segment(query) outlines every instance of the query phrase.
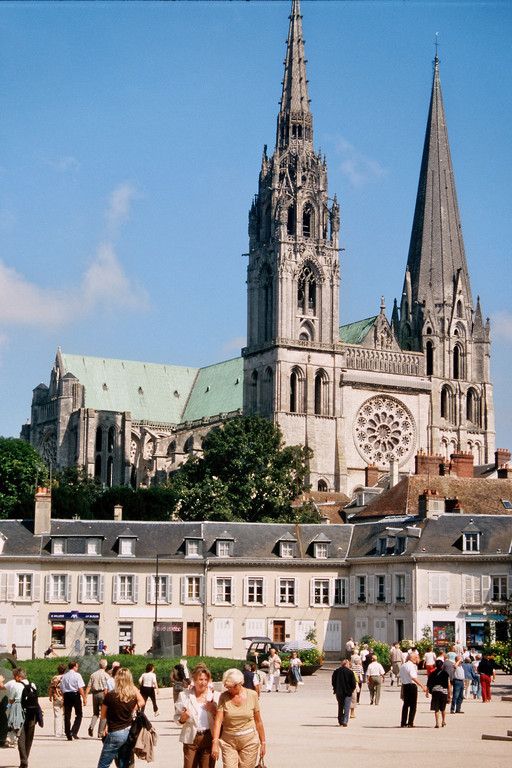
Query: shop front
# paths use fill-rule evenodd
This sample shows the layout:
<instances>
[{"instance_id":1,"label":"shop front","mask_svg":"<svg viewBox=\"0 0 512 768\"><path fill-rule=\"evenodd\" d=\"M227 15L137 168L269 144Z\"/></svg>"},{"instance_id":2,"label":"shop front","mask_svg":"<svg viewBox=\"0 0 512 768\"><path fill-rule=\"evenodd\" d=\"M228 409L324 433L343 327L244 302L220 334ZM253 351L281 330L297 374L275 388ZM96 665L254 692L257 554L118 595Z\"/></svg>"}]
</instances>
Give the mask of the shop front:
<instances>
[{"instance_id":1,"label":"shop front","mask_svg":"<svg viewBox=\"0 0 512 768\"><path fill-rule=\"evenodd\" d=\"M64 650L71 654L91 655L97 653L98 649L99 627L100 614L75 611L68 612L53 612L49 614L50 634L50 641L55 651Z\"/></svg>"}]
</instances>

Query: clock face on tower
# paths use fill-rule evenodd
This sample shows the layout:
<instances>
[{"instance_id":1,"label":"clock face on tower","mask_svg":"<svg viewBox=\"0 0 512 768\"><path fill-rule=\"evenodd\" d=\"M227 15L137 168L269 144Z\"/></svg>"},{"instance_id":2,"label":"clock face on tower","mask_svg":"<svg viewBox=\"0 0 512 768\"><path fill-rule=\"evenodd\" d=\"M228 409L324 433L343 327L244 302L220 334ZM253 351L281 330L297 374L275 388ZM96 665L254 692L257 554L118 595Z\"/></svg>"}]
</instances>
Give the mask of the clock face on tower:
<instances>
[{"instance_id":1,"label":"clock face on tower","mask_svg":"<svg viewBox=\"0 0 512 768\"><path fill-rule=\"evenodd\" d=\"M366 462L375 464L382 467L389 465L390 460L394 459L401 466L408 460L415 449L416 443L416 426L412 415L408 408L397 399L387 396L375 396L365 401L359 409L355 418L353 429L354 442L359 453Z\"/></svg>"}]
</instances>

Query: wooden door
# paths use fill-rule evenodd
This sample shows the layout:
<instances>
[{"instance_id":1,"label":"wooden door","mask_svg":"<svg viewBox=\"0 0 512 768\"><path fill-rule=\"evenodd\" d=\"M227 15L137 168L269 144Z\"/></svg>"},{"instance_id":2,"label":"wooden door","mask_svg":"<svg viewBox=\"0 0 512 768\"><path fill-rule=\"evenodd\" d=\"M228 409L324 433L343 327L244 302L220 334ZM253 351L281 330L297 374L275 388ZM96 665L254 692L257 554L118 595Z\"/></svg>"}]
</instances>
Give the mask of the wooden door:
<instances>
[{"instance_id":1,"label":"wooden door","mask_svg":"<svg viewBox=\"0 0 512 768\"><path fill-rule=\"evenodd\" d=\"M187 624L187 636L186 643L187 641L186 649L187 647L186 654L188 656L198 656L200 651L200 623L192 622Z\"/></svg>"},{"instance_id":2,"label":"wooden door","mask_svg":"<svg viewBox=\"0 0 512 768\"><path fill-rule=\"evenodd\" d=\"M285 642L285 620L274 620L273 625L273 642Z\"/></svg>"}]
</instances>

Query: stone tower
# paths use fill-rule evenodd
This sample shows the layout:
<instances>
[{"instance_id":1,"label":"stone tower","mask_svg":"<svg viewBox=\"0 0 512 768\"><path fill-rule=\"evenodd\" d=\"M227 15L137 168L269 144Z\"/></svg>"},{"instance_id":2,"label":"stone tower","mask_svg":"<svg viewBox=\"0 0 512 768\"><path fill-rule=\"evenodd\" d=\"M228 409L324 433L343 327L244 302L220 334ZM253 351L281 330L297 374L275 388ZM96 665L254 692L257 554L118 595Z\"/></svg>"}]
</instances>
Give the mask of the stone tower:
<instances>
[{"instance_id":1,"label":"stone tower","mask_svg":"<svg viewBox=\"0 0 512 768\"><path fill-rule=\"evenodd\" d=\"M246 413L307 412L306 401L311 387L307 386L307 373L303 366L293 369L294 350L298 361L303 361L304 349L327 350L339 343L338 305L339 301L339 273L338 250L339 210L336 200L329 200L327 192L327 171L325 159L315 151L313 141L313 120L309 102L300 3L294 0L291 12L282 92L274 152L270 159L264 149L258 191L249 214L248 317L248 340L245 355L245 376L244 409ZM322 381L317 378L315 398L322 401Z\"/></svg>"},{"instance_id":2,"label":"stone tower","mask_svg":"<svg viewBox=\"0 0 512 768\"><path fill-rule=\"evenodd\" d=\"M423 352L425 356L425 373L432 380L429 450L448 456L453 452L470 450L474 455L476 465L490 462L494 453L494 414L490 373L490 330L489 319L484 325L479 298L474 308L464 247L439 76L439 62L436 54L430 105L408 258L400 309L394 304L393 327L403 349Z\"/></svg>"}]
</instances>

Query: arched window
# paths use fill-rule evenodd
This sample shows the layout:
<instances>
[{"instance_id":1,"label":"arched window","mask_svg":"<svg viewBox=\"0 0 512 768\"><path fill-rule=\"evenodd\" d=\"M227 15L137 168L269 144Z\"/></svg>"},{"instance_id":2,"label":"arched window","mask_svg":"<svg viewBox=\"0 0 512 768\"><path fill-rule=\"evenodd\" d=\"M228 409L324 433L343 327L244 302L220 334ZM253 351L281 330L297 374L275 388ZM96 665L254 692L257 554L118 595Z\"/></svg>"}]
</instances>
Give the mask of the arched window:
<instances>
[{"instance_id":1,"label":"arched window","mask_svg":"<svg viewBox=\"0 0 512 768\"><path fill-rule=\"evenodd\" d=\"M295 205L289 205L287 213L287 235L295 235Z\"/></svg>"},{"instance_id":2,"label":"arched window","mask_svg":"<svg viewBox=\"0 0 512 768\"><path fill-rule=\"evenodd\" d=\"M102 460L101 455L97 455L95 459L95 477L97 477L101 478L102 470Z\"/></svg>"},{"instance_id":3,"label":"arched window","mask_svg":"<svg viewBox=\"0 0 512 768\"><path fill-rule=\"evenodd\" d=\"M103 446L103 431L101 427L99 426L96 430L96 434L95 445L96 451L101 451Z\"/></svg>"},{"instance_id":4,"label":"arched window","mask_svg":"<svg viewBox=\"0 0 512 768\"><path fill-rule=\"evenodd\" d=\"M463 316L463 309L462 302L459 300L458 299L456 306L456 314L457 318L462 318Z\"/></svg>"},{"instance_id":5,"label":"arched window","mask_svg":"<svg viewBox=\"0 0 512 768\"><path fill-rule=\"evenodd\" d=\"M190 436L187 440L184 445L184 453L193 454L194 446L194 437Z\"/></svg>"},{"instance_id":6,"label":"arched window","mask_svg":"<svg viewBox=\"0 0 512 768\"><path fill-rule=\"evenodd\" d=\"M303 322L300 327L299 334L299 339L305 341L314 341L314 330L309 322Z\"/></svg>"},{"instance_id":7,"label":"arched window","mask_svg":"<svg viewBox=\"0 0 512 768\"><path fill-rule=\"evenodd\" d=\"M324 370L319 370L315 376L315 391L314 389L315 396L314 411L316 415L326 415L328 412L328 377Z\"/></svg>"},{"instance_id":8,"label":"arched window","mask_svg":"<svg viewBox=\"0 0 512 768\"><path fill-rule=\"evenodd\" d=\"M310 265L306 264L302 269L299 276L297 294L297 303L298 311L304 315L316 315L316 280L315 275Z\"/></svg>"},{"instance_id":9,"label":"arched window","mask_svg":"<svg viewBox=\"0 0 512 768\"><path fill-rule=\"evenodd\" d=\"M304 402L305 389L304 382L304 376L303 371L297 367L292 370L290 378L290 412L295 413L305 413Z\"/></svg>"},{"instance_id":10,"label":"arched window","mask_svg":"<svg viewBox=\"0 0 512 768\"><path fill-rule=\"evenodd\" d=\"M474 424L478 426L480 425L480 402L477 394L474 389L469 389L466 396L466 419Z\"/></svg>"},{"instance_id":11,"label":"arched window","mask_svg":"<svg viewBox=\"0 0 512 768\"><path fill-rule=\"evenodd\" d=\"M258 403L258 373L255 369L251 374L250 385L250 391L249 395L250 399L249 405L250 413L254 415L257 411Z\"/></svg>"},{"instance_id":12,"label":"arched window","mask_svg":"<svg viewBox=\"0 0 512 768\"><path fill-rule=\"evenodd\" d=\"M453 415L453 394L448 386L443 386L441 393L441 401L440 405L441 417L451 422L454 422Z\"/></svg>"},{"instance_id":13,"label":"arched window","mask_svg":"<svg viewBox=\"0 0 512 768\"><path fill-rule=\"evenodd\" d=\"M167 454L168 457L171 457L176 451L176 441L174 440L172 441L171 441L168 447Z\"/></svg>"},{"instance_id":14,"label":"arched window","mask_svg":"<svg viewBox=\"0 0 512 768\"><path fill-rule=\"evenodd\" d=\"M115 446L115 427L111 426L109 429L108 436L108 449L109 453L113 453Z\"/></svg>"},{"instance_id":15,"label":"arched window","mask_svg":"<svg viewBox=\"0 0 512 768\"><path fill-rule=\"evenodd\" d=\"M107 487L112 487L113 485L113 470L114 466L113 457L111 456L110 455L107 461Z\"/></svg>"},{"instance_id":16,"label":"arched window","mask_svg":"<svg viewBox=\"0 0 512 768\"><path fill-rule=\"evenodd\" d=\"M263 380L262 413L270 413L273 409L273 372L271 368L267 367L264 373Z\"/></svg>"},{"instance_id":17,"label":"arched window","mask_svg":"<svg viewBox=\"0 0 512 768\"><path fill-rule=\"evenodd\" d=\"M303 218L302 229L304 237L309 238L314 236L314 213L313 208L309 202L304 206L303 213Z\"/></svg>"},{"instance_id":18,"label":"arched window","mask_svg":"<svg viewBox=\"0 0 512 768\"><path fill-rule=\"evenodd\" d=\"M273 276L268 264L262 271L260 281L261 288L259 312L259 319L260 341L270 341L272 337L273 317Z\"/></svg>"},{"instance_id":19,"label":"arched window","mask_svg":"<svg viewBox=\"0 0 512 768\"><path fill-rule=\"evenodd\" d=\"M453 351L453 379L464 379L463 361L463 352L461 347L459 344L455 344Z\"/></svg>"},{"instance_id":20,"label":"arched window","mask_svg":"<svg viewBox=\"0 0 512 768\"><path fill-rule=\"evenodd\" d=\"M328 486L325 480L320 480L318 481L317 490L320 492L327 492L328 490Z\"/></svg>"},{"instance_id":21,"label":"arched window","mask_svg":"<svg viewBox=\"0 0 512 768\"><path fill-rule=\"evenodd\" d=\"M433 376L433 370L434 350L432 341L427 341L425 346L426 358L426 376Z\"/></svg>"}]
</instances>

